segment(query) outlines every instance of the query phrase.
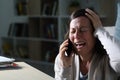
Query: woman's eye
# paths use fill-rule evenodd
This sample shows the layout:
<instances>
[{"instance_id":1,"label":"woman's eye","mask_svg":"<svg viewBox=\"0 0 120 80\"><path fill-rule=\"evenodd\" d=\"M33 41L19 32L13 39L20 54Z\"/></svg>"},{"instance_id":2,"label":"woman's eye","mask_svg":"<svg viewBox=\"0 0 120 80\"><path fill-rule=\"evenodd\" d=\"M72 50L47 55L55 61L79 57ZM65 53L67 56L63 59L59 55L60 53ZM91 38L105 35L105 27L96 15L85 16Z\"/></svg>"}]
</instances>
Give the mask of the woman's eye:
<instances>
[{"instance_id":1,"label":"woman's eye","mask_svg":"<svg viewBox=\"0 0 120 80\"><path fill-rule=\"evenodd\" d=\"M84 27L85 28L81 28L80 31L80 32L84 32L88 31L88 28Z\"/></svg>"},{"instance_id":2,"label":"woman's eye","mask_svg":"<svg viewBox=\"0 0 120 80\"><path fill-rule=\"evenodd\" d=\"M71 30L70 33L75 33L75 30Z\"/></svg>"}]
</instances>

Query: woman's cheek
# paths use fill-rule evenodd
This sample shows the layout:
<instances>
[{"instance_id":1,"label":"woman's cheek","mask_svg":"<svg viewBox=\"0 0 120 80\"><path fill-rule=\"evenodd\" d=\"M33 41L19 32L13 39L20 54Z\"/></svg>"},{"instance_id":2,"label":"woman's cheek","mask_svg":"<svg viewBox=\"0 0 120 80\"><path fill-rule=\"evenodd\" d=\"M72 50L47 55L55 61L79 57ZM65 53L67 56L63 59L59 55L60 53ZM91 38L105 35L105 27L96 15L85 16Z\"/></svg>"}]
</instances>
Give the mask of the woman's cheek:
<instances>
[{"instance_id":1,"label":"woman's cheek","mask_svg":"<svg viewBox=\"0 0 120 80\"><path fill-rule=\"evenodd\" d=\"M73 35L69 35L69 39L73 42L74 40L74 36Z\"/></svg>"}]
</instances>

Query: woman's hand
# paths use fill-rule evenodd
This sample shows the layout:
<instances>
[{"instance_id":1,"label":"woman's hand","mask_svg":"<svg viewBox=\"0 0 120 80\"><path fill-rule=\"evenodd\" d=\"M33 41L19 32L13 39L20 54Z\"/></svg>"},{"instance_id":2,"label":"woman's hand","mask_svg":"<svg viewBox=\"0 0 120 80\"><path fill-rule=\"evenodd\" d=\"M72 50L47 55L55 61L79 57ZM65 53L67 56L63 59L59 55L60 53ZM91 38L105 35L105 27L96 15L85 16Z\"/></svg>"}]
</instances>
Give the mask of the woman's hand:
<instances>
[{"instance_id":1,"label":"woman's hand","mask_svg":"<svg viewBox=\"0 0 120 80\"><path fill-rule=\"evenodd\" d=\"M62 66L65 68L69 67L70 66L71 66L73 58L73 55L75 54L71 53L70 56L66 56L65 54L67 49L68 49L67 45L68 47L68 39L66 40L60 45L59 52L60 57Z\"/></svg>"},{"instance_id":2,"label":"woman's hand","mask_svg":"<svg viewBox=\"0 0 120 80\"><path fill-rule=\"evenodd\" d=\"M85 14L90 18L93 23L94 28L97 29L98 27L102 27L102 25L101 21L99 17L96 13L91 10L87 8L86 11L89 12Z\"/></svg>"}]
</instances>

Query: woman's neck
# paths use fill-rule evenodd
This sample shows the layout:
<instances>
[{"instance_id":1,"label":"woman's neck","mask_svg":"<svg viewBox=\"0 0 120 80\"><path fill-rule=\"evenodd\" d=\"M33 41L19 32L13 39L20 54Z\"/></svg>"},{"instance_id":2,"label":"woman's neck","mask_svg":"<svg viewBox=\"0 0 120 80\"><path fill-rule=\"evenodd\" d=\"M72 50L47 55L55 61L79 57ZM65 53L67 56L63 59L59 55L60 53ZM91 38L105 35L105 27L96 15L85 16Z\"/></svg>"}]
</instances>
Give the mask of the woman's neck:
<instances>
[{"instance_id":1,"label":"woman's neck","mask_svg":"<svg viewBox=\"0 0 120 80\"><path fill-rule=\"evenodd\" d=\"M87 74L89 70L90 64L92 57L92 55L87 56L89 55L84 56L86 55L82 56L80 56L80 70L83 75L86 75Z\"/></svg>"},{"instance_id":2,"label":"woman's neck","mask_svg":"<svg viewBox=\"0 0 120 80\"><path fill-rule=\"evenodd\" d=\"M88 54L86 55L80 55L80 59L83 63L90 62L92 58L92 54Z\"/></svg>"},{"instance_id":3,"label":"woman's neck","mask_svg":"<svg viewBox=\"0 0 120 80\"><path fill-rule=\"evenodd\" d=\"M80 72L84 75L86 75L88 73L90 64L90 61L80 61Z\"/></svg>"}]
</instances>

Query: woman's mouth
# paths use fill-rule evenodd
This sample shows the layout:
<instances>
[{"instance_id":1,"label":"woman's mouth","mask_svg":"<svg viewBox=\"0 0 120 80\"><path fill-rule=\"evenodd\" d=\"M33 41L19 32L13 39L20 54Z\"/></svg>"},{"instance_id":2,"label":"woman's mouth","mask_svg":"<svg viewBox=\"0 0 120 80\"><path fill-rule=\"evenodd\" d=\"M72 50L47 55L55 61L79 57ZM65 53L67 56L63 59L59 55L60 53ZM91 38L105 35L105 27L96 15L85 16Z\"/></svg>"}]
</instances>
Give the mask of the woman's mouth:
<instances>
[{"instance_id":1,"label":"woman's mouth","mask_svg":"<svg viewBox=\"0 0 120 80\"><path fill-rule=\"evenodd\" d=\"M83 48L84 47L86 43L84 42L79 42L75 43L76 48L79 49Z\"/></svg>"}]
</instances>

